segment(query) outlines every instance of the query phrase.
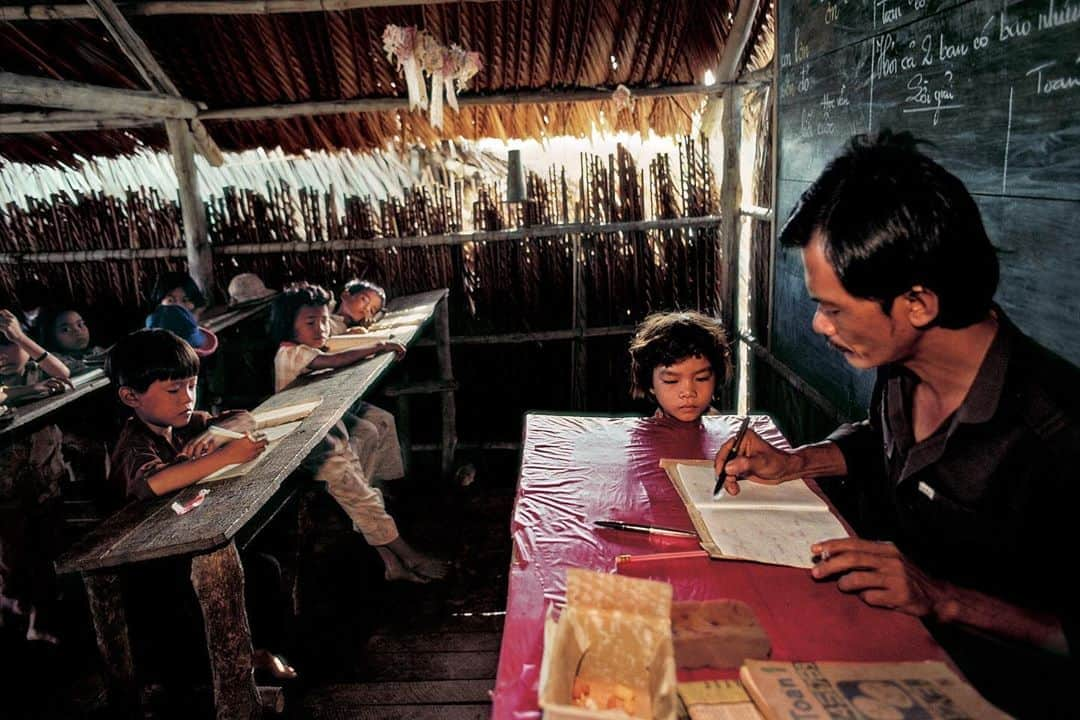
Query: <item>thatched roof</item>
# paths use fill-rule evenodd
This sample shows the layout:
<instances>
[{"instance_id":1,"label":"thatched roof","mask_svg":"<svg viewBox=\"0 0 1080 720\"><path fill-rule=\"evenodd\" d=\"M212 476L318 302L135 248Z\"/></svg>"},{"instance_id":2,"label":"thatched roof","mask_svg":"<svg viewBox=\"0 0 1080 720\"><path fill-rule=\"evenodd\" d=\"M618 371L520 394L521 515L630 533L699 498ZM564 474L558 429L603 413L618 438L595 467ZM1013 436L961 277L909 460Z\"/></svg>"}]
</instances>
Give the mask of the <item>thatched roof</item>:
<instances>
[{"instance_id":1,"label":"thatched roof","mask_svg":"<svg viewBox=\"0 0 1080 720\"><path fill-rule=\"evenodd\" d=\"M204 103L211 110L282 103L404 96L403 82L382 51L381 34L386 24L417 25L444 43L454 42L481 53L485 66L471 82L470 94L501 94L542 90L693 85L715 66L730 31L736 0L520 0L516 2L468 2L342 11L257 15L136 15L128 19L185 98ZM639 98L632 109L618 112L610 101L463 107L461 113L447 112L445 129L433 130L422 113L401 111L337 114L254 121L208 120L205 125L223 151L280 146L286 151L384 148L390 142L429 142L441 137L534 137L589 134L592 128L651 131L664 135L690 131L691 114L701 103L701 95ZM27 20L0 24L0 67L7 72L130 89L146 89L144 82L97 20ZM25 162L70 163L75 156L128 154L142 144L155 148L168 147L160 125L119 130L0 136L0 156ZM768 1L753 22L755 29L742 64L757 67L771 54L772 34Z\"/></svg>"}]
</instances>

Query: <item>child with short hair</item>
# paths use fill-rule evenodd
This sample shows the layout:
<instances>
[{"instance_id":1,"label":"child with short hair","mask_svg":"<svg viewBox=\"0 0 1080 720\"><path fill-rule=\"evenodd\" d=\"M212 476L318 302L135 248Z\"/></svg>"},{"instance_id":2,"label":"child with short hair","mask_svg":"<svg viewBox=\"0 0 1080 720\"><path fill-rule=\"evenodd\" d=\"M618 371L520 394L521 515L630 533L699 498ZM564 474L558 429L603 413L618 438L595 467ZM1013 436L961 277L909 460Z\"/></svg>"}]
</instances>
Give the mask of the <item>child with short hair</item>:
<instances>
[{"instance_id":1,"label":"child with short hair","mask_svg":"<svg viewBox=\"0 0 1080 720\"><path fill-rule=\"evenodd\" d=\"M327 483L328 491L345 511L368 543L375 548L384 564L386 579L421 583L444 578L448 571L446 564L423 554L409 546L400 535L393 519L386 511L381 492L371 485L371 480L388 480L400 478L404 472L393 415L368 403L358 402L328 433L322 444L309 457L305 465L314 470L316 479ZM348 366L383 352L395 352L399 358L405 354L405 346L388 340L369 347L329 353L322 349L330 335L330 293L320 287L306 284L287 289L274 300L271 312L271 340L279 344L274 363L276 392L281 391L301 375L316 370Z\"/></svg>"},{"instance_id":2,"label":"child with short hair","mask_svg":"<svg viewBox=\"0 0 1080 720\"><path fill-rule=\"evenodd\" d=\"M730 380L732 368L727 337L720 322L696 311L651 314L639 325L629 347L631 359L631 393L634 398L649 398L658 405L655 417L672 419L684 423L698 423L702 415L717 413L712 407L718 388Z\"/></svg>"},{"instance_id":3,"label":"child with short hair","mask_svg":"<svg viewBox=\"0 0 1080 720\"><path fill-rule=\"evenodd\" d=\"M106 369L121 402L132 410L133 416L126 421L112 455L110 479L115 489L122 487L126 497L143 500L169 493L191 485L227 465L245 463L259 456L267 446L266 438L250 434L255 422L247 411L232 411L215 416L195 410L199 356L187 342L168 330L150 328L136 331L119 341L108 353ZM282 657L260 648L255 651L253 662L256 669L265 669L278 679L294 679L297 673ZM243 437L223 442L206 430L212 425L245 433ZM263 629L272 632L280 630L264 622Z\"/></svg>"},{"instance_id":4,"label":"child with short hair","mask_svg":"<svg viewBox=\"0 0 1080 720\"><path fill-rule=\"evenodd\" d=\"M352 332L364 332L366 328L372 324L385 307L387 296L385 290L380 286L367 280L353 279L343 285L337 310L331 317L331 327L333 334L342 334Z\"/></svg>"},{"instance_id":5,"label":"child with short hair","mask_svg":"<svg viewBox=\"0 0 1080 720\"><path fill-rule=\"evenodd\" d=\"M54 353L69 369L74 376L104 365L105 352L103 348L91 345L91 336L89 327L80 312L70 306L49 307L41 312L38 325L40 341L44 348Z\"/></svg>"},{"instance_id":6,"label":"child with short hair","mask_svg":"<svg viewBox=\"0 0 1080 720\"><path fill-rule=\"evenodd\" d=\"M114 486L121 485L128 497L144 499L164 494L189 486L227 465L247 462L258 456L267 446L266 440L250 435L222 444L206 432L212 423L240 431L252 430L255 423L248 412L227 413L215 418L208 413L195 410L199 358L189 344L170 332L162 329L143 329L130 334L115 345L109 353L105 367L121 402L134 412L125 424L114 450L111 463Z\"/></svg>"},{"instance_id":7,"label":"child with short hair","mask_svg":"<svg viewBox=\"0 0 1080 720\"><path fill-rule=\"evenodd\" d=\"M178 271L169 271L158 277L151 287L147 300L147 314L152 313L158 305L180 305L186 308L197 317L207 303L206 297L196 283L187 273Z\"/></svg>"}]
</instances>

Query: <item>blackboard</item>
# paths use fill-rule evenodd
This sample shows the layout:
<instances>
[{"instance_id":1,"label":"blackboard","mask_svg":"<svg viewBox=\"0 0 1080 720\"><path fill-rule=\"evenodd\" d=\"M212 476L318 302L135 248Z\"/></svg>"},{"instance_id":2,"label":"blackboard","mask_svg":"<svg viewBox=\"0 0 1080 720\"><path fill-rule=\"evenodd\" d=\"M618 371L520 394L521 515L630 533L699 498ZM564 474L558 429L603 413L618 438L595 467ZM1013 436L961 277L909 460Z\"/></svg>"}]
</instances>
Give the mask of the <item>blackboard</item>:
<instances>
[{"instance_id":1,"label":"blackboard","mask_svg":"<svg viewBox=\"0 0 1080 720\"><path fill-rule=\"evenodd\" d=\"M992 240L999 249L1003 274L997 300L1024 331L1076 364L1080 364L1080 158L1080 0L825 0L781 0L778 10L778 157L777 218L785 219L801 193L854 133L904 129L934 144L925 150L964 182L975 197ZM850 370L809 328L814 308L805 295L799 253L777 248L772 336L773 352L844 409L865 403L873 377Z\"/></svg>"}]
</instances>

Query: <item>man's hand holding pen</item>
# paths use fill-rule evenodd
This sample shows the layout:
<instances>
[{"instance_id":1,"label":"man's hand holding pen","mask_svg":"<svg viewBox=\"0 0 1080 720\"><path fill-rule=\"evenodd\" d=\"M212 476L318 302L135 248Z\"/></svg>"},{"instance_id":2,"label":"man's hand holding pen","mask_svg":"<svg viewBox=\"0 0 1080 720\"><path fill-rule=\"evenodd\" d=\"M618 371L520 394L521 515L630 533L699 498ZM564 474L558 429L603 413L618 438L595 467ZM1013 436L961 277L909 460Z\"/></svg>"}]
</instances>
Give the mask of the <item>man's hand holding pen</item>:
<instances>
[{"instance_id":1,"label":"man's hand holding pen","mask_svg":"<svg viewBox=\"0 0 1080 720\"><path fill-rule=\"evenodd\" d=\"M721 446L714 459L715 471L718 477L723 476L723 491L731 495L737 495L739 491L738 481L745 480L774 485L789 480L800 477L801 465L799 457L795 454L779 450L765 441L752 430L748 429L742 437L740 443L738 437L731 438Z\"/></svg>"}]
</instances>

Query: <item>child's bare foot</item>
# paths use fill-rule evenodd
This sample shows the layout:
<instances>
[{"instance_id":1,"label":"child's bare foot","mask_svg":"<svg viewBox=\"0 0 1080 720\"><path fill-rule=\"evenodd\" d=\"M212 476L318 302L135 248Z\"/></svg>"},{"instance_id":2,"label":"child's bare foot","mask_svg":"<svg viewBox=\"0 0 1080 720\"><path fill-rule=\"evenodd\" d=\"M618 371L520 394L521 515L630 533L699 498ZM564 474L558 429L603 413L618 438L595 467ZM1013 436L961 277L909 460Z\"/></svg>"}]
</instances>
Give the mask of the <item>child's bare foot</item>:
<instances>
[{"instance_id":1,"label":"child's bare foot","mask_svg":"<svg viewBox=\"0 0 1080 720\"><path fill-rule=\"evenodd\" d=\"M429 583L430 579L415 572L405 565L394 552L390 550L388 546L378 546L376 549L384 563L384 578L388 581L404 581L423 584Z\"/></svg>"},{"instance_id":2,"label":"child's bare foot","mask_svg":"<svg viewBox=\"0 0 1080 720\"><path fill-rule=\"evenodd\" d=\"M431 580L440 580L444 579L448 576L450 569L450 564L444 561L418 554L417 559L413 559L407 566L410 571L416 574Z\"/></svg>"},{"instance_id":3,"label":"child's bare foot","mask_svg":"<svg viewBox=\"0 0 1080 720\"><path fill-rule=\"evenodd\" d=\"M257 671L264 672L274 679L281 680L290 680L298 678L298 673L283 656L258 647L254 652L252 660L253 668Z\"/></svg>"}]
</instances>

